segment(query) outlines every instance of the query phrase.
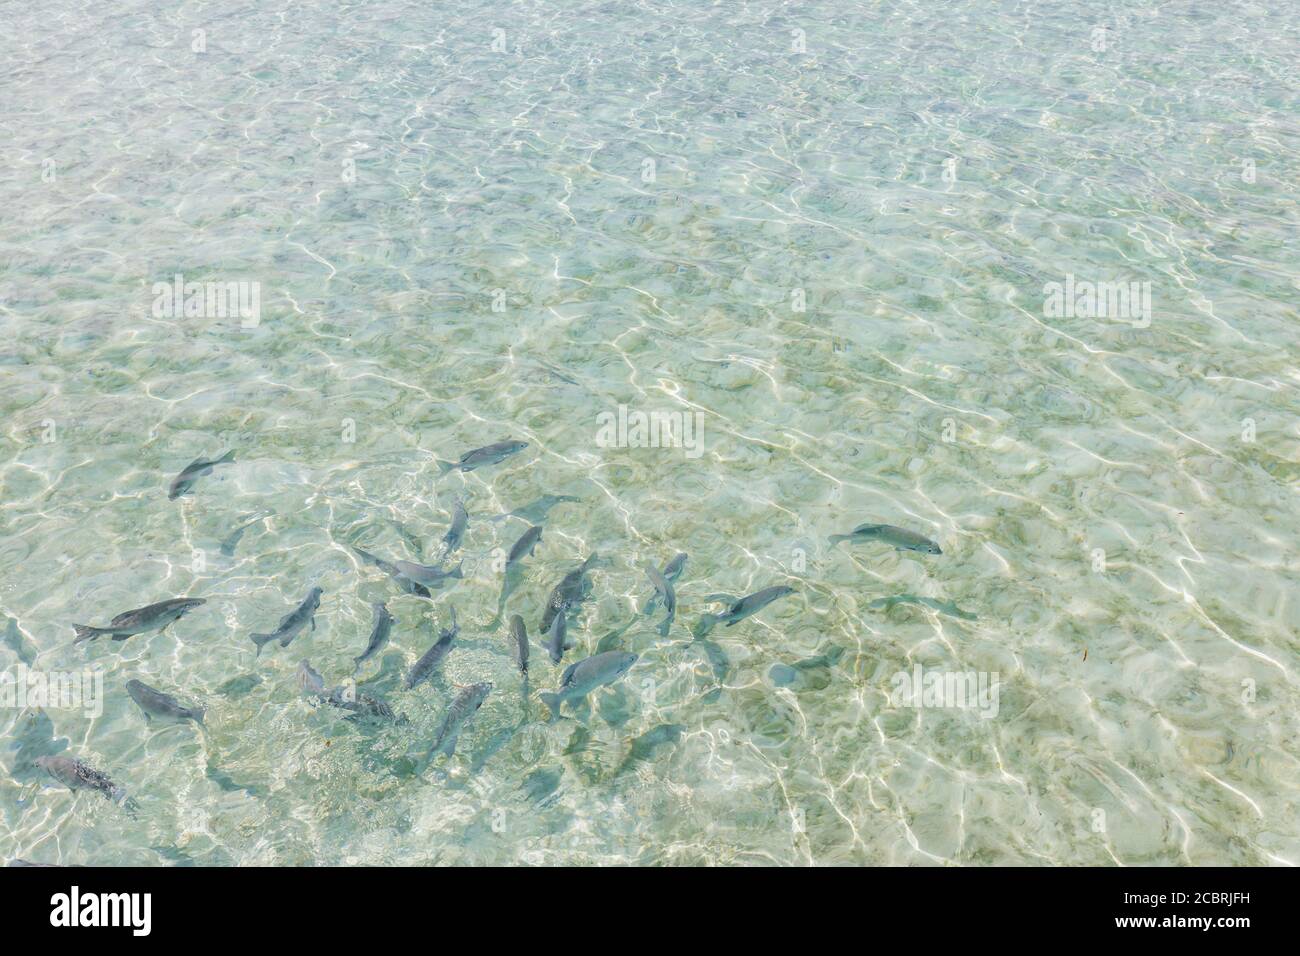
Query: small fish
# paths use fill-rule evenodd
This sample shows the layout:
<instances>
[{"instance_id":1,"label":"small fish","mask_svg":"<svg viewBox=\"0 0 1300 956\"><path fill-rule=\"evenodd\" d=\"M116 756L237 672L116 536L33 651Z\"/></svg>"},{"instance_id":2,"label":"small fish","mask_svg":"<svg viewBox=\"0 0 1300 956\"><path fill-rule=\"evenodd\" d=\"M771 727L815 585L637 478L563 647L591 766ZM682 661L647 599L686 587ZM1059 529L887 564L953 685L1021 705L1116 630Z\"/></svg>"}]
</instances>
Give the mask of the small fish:
<instances>
[{"instance_id":1,"label":"small fish","mask_svg":"<svg viewBox=\"0 0 1300 956\"><path fill-rule=\"evenodd\" d=\"M698 639L708 633L716 623L725 622L728 627L757 613L769 604L778 599L795 592L793 588L782 585L767 588L741 598L736 599L729 595L710 595L706 600L717 602L732 602L728 610L720 614L704 614L696 626L694 634Z\"/></svg>"},{"instance_id":2,"label":"small fish","mask_svg":"<svg viewBox=\"0 0 1300 956\"><path fill-rule=\"evenodd\" d=\"M430 759L441 752L449 757L454 754L459 734L465 724L478 710L486 699L493 686L490 682L470 684L460 689L449 709L439 733L426 758Z\"/></svg>"},{"instance_id":3,"label":"small fish","mask_svg":"<svg viewBox=\"0 0 1300 956\"><path fill-rule=\"evenodd\" d=\"M597 688L610 684L628 671L637 659L637 654L621 651L609 651L586 658L571 665L562 673L559 689L554 693L542 693L540 697L550 710L552 721L560 717L562 704L583 699Z\"/></svg>"},{"instance_id":4,"label":"small fish","mask_svg":"<svg viewBox=\"0 0 1300 956\"><path fill-rule=\"evenodd\" d=\"M36 758L35 763L56 780L73 790L90 789L103 793L111 800L117 801L125 797L125 791L113 783L106 774L92 768L79 759L63 756L44 756Z\"/></svg>"},{"instance_id":5,"label":"small fish","mask_svg":"<svg viewBox=\"0 0 1300 956\"><path fill-rule=\"evenodd\" d=\"M273 516L274 512L267 511L258 513L250 520L236 527L228 537L224 539L220 547L221 553L228 557L233 556L240 540L248 529L266 518Z\"/></svg>"},{"instance_id":6,"label":"small fish","mask_svg":"<svg viewBox=\"0 0 1300 956\"><path fill-rule=\"evenodd\" d=\"M371 604L373 615L372 629L367 646L361 655L353 659L356 668L371 658L387 644L395 620L391 615L384 603L375 602Z\"/></svg>"},{"instance_id":7,"label":"small fish","mask_svg":"<svg viewBox=\"0 0 1300 956\"><path fill-rule=\"evenodd\" d=\"M541 622L540 630L544 633L549 632L551 623L556 615L562 611L567 614L570 608L578 606L590 594L591 584L586 578L586 574L597 559L597 555L593 552L579 567L569 572L552 591L548 598Z\"/></svg>"},{"instance_id":8,"label":"small fish","mask_svg":"<svg viewBox=\"0 0 1300 956\"><path fill-rule=\"evenodd\" d=\"M397 570L398 574L408 579L415 584L436 588L441 587L448 579L463 579L463 562L459 563L455 568L449 571L443 570L441 566L424 565L403 560L391 562L391 566Z\"/></svg>"},{"instance_id":9,"label":"small fish","mask_svg":"<svg viewBox=\"0 0 1300 956\"><path fill-rule=\"evenodd\" d=\"M293 611L283 617L273 633L255 633L250 636L257 649L257 657L265 644L278 640L282 648L287 647L301 631L309 625L311 630L315 630L314 614L319 607L322 589L314 586L300 605Z\"/></svg>"},{"instance_id":10,"label":"small fish","mask_svg":"<svg viewBox=\"0 0 1300 956\"><path fill-rule=\"evenodd\" d=\"M657 750L664 745L676 745L688 728L680 724L660 724L636 738L631 742L627 756L613 775L618 776L636 764L653 759Z\"/></svg>"},{"instance_id":11,"label":"small fish","mask_svg":"<svg viewBox=\"0 0 1300 956\"><path fill-rule=\"evenodd\" d=\"M532 555L537 544L542 539L543 527L538 525L531 525L520 537L515 543L508 554L506 564L507 568L518 563L524 558Z\"/></svg>"},{"instance_id":12,"label":"small fish","mask_svg":"<svg viewBox=\"0 0 1300 956\"><path fill-rule=\"evenodd\" d=\"M133 678L125 685L128 693L144 713L147 722L155 717L173 720L192 720L202 725L206 709L199 707L185 707L174 698Z\"/></svg>"},{"instance_id":13,"label":"small fish","mask_svg":"<svg viewBox=\"0 0 1300 956\"><path fill-rule=\"evenodd\" d=\"M511 517L516 517L534 524L540 524L544 522L550 510L559 504L579 502L579 498L569 495L558 495L546 494L532 502L505 514L493 516L490 520L495 522L504 520Z\"/></svg>"},{"instance_id":14,"label":"small fish","mask_svg":"<svg viewBox=\"0 0 1300 956\"><path fill-rule=\"evenodd\" d=\"M522 617L517 614L512 616L510 623L510 634L512 645L512 655L520 672L526 675L528 671L529 648L526 627Z\"/></svg>"},{"instance_id":15,"label":"small fish","mask_svg":"<svg viewBox=\"0 0 1300 956\"><path fill-rule=\"evenodd\" d=\"M672 583L656 568L648 562L643 567L656 592L656 596L663 599L666 611L666 616L660 627L659 632L660 636L666 636L674 619L677 605L675 592Z\"/></svg>"},{"instance_id":16,"label":"small fish","mask_svg":"<svg viewBox=\"0 0 1300 956\"><path fill-rule=\"evenodd\" d=\"M23 664L30 666L35 662L36 651L29 646L19 626L17 619L8 617L2 640L3 644L11 650Z\"/></svg>"},{"instance_id":17,"label":"small fish","mask_svg":"<svg viewBox=\"0 0 1300 956\"><path fill-rule=\"evenodd\" d=\"M542 535L542 526L530 526L515 543L508 554L504 570L504 577L495 617L484 627L493 631L500 623L508 597L515 590L522 578L521 562L526 557L531 556Z\"/></svg>"},{"instance_id":18,"label":"small fish","mask_svg":"<svg viewBox=\"0 0 1300 956\"><path fill-rule=\"evenodd\" d=\"M190 610L206 603L205 599L178 598L167 600L122 613L113 618L107 627L97 627L82 625L73 625L76 636L74 644L93 639L106 634L116 641L122 641L131 636L153 630L163 630Z\"/></svg>"},{"instance_id":19,"label":"small fish","mask_svg":"<svg viewBox=\"0 0 1300 956\"><path fill-rule=\"evenodd\" d=\"M909 594L903 594L895 596L874 600L867 606L872 609L883 609L887 611L897 604L915 604L924 606L945 614L965 620L977 620L977 615L960 609L954 602L944 602L928 597L922 597Z\"/></svg>"},{"instance_id":20,"label":"small fish","mask_svg":"<svg viewBox=\"0 0 1300 956\"><path fill-rule=\"evenodd\" d=\"M169 500L173 500L189 491L198 478L210 474L216 465L234 462L234 451L233 449L213 460L196 459L176 476L172 481L169 487L168 496Z\"/></svg>"},{"instance_id":21,"label":"small fish","mask_svg":"<svg viewBox=\"0 0 1300 956\"><path fill-rule=\"evenodd\" d=\"M349 711L360 717L373 717L389 720L395 720L396 716L390 705L381 699L355 692L353 688L340 686L327 691L323 677L313 668L308 660L302 660L296 673L296 678L300 689L307 694L332 706Z\"/></svg>"},{"instance_id":22,"label":"small fish","mask_svg":"<svg viewBox=\"0 0 1300 956\"><path fill-rule=\"evenodd\" d=\"M567 623L565 614L556 614L552 621L550 629L547 633L546 646L552 663L558 665L562 659L564 650L574 647L574 643L567 640Z\"/></svg>"},{"instance_id":23,"label":"small fish","mask_svg":"<svg viewBox=\"0 0 1300 956\"><path fill-rule=\"evenodd\" d=\"M444 660L451 650L454 639L458 633L454 606L451 610L451 627L440 632L438 641L413 665L403 685L407 690L411 690L429 678L437 666Z\"/></svg>"},{"instance_id":24,"label":"small fish","mask_svg":"<svg viewBox=\"0 0 1300 956\"><path fill-rule=\"evenodd\" d=\"M468 514L462 499L456 499L451 526L442 540L443 548L442 555L444 559L458 549L461 543L468 524Z\"/></svg>"},{"instance_id":25,"label":"small fish","mask_svg":"<svg viewBox=\"0 0 1300 956\"><path fill-rule=\"evenodd\" d=\"M840 541L849 540L856 542L871 540L878 540L894 546L897 551L912 551L936 555L942 554L939 545L926 537L911 531L891 525L864 524L859 526L848 535L831 535L828 542L833 545Z\"/></svg>"},{"instance_id":26,"label":"small fish","mask_svg":"<svg viewBox=\"0 0 1300 956\"><path fill-rule=\"evenodd\" d=\"M674 584L680 576L688 559L686 553L679 553L665 565L661 572L665 580ZM643 612L647 616L653 613L660 599L660 594L656 591L648 600L644 607Z\"/></svg>"},{"instance_id":27,"label":"small fish","mask_svg":"<svg viewBox=\"0 0 1300 956\"><path fill-rule=\"evenodd\" d=\"M431 597L430 591L421 584L400 570L397 566L355 546L351 546L351 550L365 561L371 564L390 576L404 591L422 597ZM421 566L408 563L413 569Z\"/></svg>"},{"instance_id":28,"label":"small fish","mask_svg":"<svg viewBox=\"0 0 1300 956\"><path fill-rule=\"evenodd\" d=\"M794 665L775 664L769 669L768 676L775 686L790 687L796 691L821 689L828 685L831 679L831 669L841 658L845 652L845 648L841 646L834 646L827 653L798 661Z\"/></svg>"},{"instance_id":29,"label":"small fish","mask_svg":"<svg viewBox=\"0 0 1300 956\"><path fill-rule=\"evenodd\" d=\"M458 468L461 472L468 472L482 466L498 463L507 457L528 447L528 442L505 440L466 452L457 462L438 461L438 465L441 475Z\"/></svg>"}]
</instances>

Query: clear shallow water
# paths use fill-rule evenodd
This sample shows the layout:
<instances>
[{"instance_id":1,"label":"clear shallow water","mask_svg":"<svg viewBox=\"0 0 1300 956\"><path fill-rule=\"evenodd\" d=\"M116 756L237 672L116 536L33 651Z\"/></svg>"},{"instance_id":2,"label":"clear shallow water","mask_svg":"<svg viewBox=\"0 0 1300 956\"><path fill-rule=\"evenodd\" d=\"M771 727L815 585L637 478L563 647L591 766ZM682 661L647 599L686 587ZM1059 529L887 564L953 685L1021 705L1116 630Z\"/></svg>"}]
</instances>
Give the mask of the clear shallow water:
<instances>
[{"instance_id":1,"label":"clear shallow water","mask_svg":"<svg viewBox=\"0 0 1300 956\"><path fill-rule=\"evenodd\" d=\"M1124 11L1107 4L416 4L369 4L3 5L0 205L3 605L38 670L102 672L103 711L0 709L0 856L88 864L656 863L1293 864L1300 861L1297 612L1297 6L1165 3ZM582 499L556 507L510 607L534 630L548 590L591 550L606 557L573 634L578 658L635 615L649 589L640 567L688 551L677 626L664 639L641 617L617 640L640 660L579 719L546 725L535 693L558 678L538 647L526 704L501 631L485 633L501 587L491 561L526 525L487 519L551 493ZM371 676L409 725L358 729L298 693L293 671L304 656L334 685L365 645L372 601L385 600L400 622ZM413 779L401 755L432 740L454 690L445 682L406 693L390 685L429 645L454 604L463 629L446 678L496 685L452 758ZM468 498L465 580L423 602L349 556L346 542L409 560L436 553L456 493ZM1048 315L1043 286L1065 280L1150 282L1151 321ZM619 409L702 414L703 450L601 447L597 416ZM257 281L261 321L155 315L153 283ZM898 705L893 681L915 668L997 675L998 711ZM180 594L209 601L164 633L72 646L72 626ZM137 813L53 786L29 760L64 745L131 791ZM710 593L741 594L779 583L798 592L712 637L727 661L689 637ZM208 731L148 728L122 687L133 676L208 709ZM268 630L315 584L325 591L315 630L255 661L248 633ZM867 521L907 526L941 543L939 557L825 540ZM435 461L508 436L529 441L527 452L486 469L440 476ZM188 461L232 447L238 459L171 502L165 486ZM872 601L904 593L952 603L977 620ZM839 653L785 688L769 669ZM257 511L274 511L224 556L221 540Z\"/></svg>"}]
</instances>

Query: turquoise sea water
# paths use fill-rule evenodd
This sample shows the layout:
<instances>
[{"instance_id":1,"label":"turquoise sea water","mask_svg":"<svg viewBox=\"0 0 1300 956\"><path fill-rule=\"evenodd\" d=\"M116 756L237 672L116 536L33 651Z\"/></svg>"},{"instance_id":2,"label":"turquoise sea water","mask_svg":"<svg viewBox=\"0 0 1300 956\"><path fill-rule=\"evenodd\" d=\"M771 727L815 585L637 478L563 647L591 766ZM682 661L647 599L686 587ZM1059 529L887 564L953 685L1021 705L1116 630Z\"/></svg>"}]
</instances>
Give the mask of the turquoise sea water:
<instances>
[{"instance_id":1,"label":"turquoise sea water","mask_svg":"<svg viewBox=\"0 0 1300 956\"><path fill-rule=\"evenodd\" d=\"M1300 864L1300 727L1298 241L1300 6L1281 3L729 3L131 2L105 4L5 2L0 54L0 610L14 622L0 648L3 673L98 674L98 708L0 706L0 857L70 864ZM562 494L507 606L535 638L548 591L592 551L600 555L563 664L612 647L639 655L629 672L553 724L537 696L561 676L535 641L525 689L495 616L502 558L528 523L492 517ZM294 674L304 657L335 687L365 646L376 600L397 617L390 644L358 676L408 721L362 725L301 693ZM462 579L421 599L347 550L432 564L458 495L469 510ZM164 632L73 645L73 627L179 595L207 600ZM257 291L257 316L173 313L158 300L175 277ZM77 756L129 791L131 808L60 786L31 761L54 752ZM460 684L494 684L451 756L415 773ZM713 594L743 595L776 584L796 592L698 642L691 633ZM148 723L123 687L133 677L207 710L207 731ZM696 425L691 447L644 447L601 432L623 410ZM639 613L651 587L642 568L687 552L672 628ZM315 629L255 657L249 633L271 630L315 585L324 589ZM916 671L983 681L978 707L899 695ZM462 630L439 676L409 692L399 682L454 610ZM864 523L903 526L940 544L940 555L827 539ZM464 474L436 463L505 437L529 442L524 452ZM236 456L172 502L166 486L188 462L233 448ZM1123 282L1133 297L1057 307L1051 289ZM227 556L221 542L260 513Z\"/></svg>"}]
</instances>

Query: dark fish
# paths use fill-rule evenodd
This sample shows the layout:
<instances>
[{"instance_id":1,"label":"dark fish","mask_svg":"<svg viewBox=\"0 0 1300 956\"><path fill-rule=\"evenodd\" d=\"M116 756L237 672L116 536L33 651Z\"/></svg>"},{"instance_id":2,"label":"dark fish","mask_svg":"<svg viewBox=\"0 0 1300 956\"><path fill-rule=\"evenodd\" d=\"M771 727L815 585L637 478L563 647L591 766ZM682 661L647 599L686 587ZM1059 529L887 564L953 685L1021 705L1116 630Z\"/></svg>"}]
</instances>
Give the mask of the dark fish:
<instances>
[{"instance_id":1,"label":"dark fish","mask_svg":"<svg viewBox=\"0 0 1300 956\"><path fill-rule=\"evenodd\" d=\"M686 726L679 724L660 724L631 741L628 754L616 772L615 776L624 772L636 764L653 759L657 750L666 745L675 745L686 731Z\"/></svg>"},{"instance_id":2,"label":"dark fish","mask_svg":"<svg viewBox=\"0 0 1300 956\"><path fill-rule=\"evenodd\" d=\"M451 526L442 540L443 548L442 555L444 559L458 549L461 543L468 524L468 514L462 500L458 498L455 504Z\"/></svg>"},{"instance_id":3,"label":"dark fish","mask_svg":"<svg viewBox=\"0 0 1300 956\"><path fill-rule=\"evenodd\" d=\"M390 705L381 699L367 695L356 693L354 688L339 686L327 691L323 677L313 668L308 660L302 660L296 674L298 685L306 694L337 708L347 710L360 717L373 717L388 720L395 720L396 716Z\"/></svg>"},{"instance_id":4,"label":"dark fish","mask_svg":"<svg viewBox=\"0 0 1300 956\"><path fill-rule=\"evenodd\" d=\"M526 530L515 543L508 554L506 563L508 567L533 554L537 543L542 539L543 526L533 525Z\"/></svg>"},{"instance_id":5,"label":"dark fish","mask_svg":"<svg viewBox=\"0 0 1300 956\"><path fill-rule=\"evenodd\" d=\"M361 558L387 574L406 592L426 598L431 596L429 591L422 585L404 573L394 564L379 558L353 545L351 549ZM412 569L419 566L411 564Z\"/></svg>"},{"instance_id":6,"label":"dark fish","mask_svg":"<svg viewBox=\"0 0 1300 956\"><path fill-rule=\"evenodd\" d=\"M620 627L610 631L603 636L598 642L595 649L595 653L601 653L607 651L620 649L621 637L638 619L634 617Z\"/></svg>"},{"instance_id":7,"label":"dark fish","mask_svg":"<svg viewBox=\"0 0 1300 956\"><path fill-rule=\"evenodd\" d=\"M793 588L781 585L764 589L739 599L726 595L711 595L706 600L717 602L732 602L728 610L720 614L704 614L696 625L694 636L698 638L708 633L715 624L723 622L729 627L758 612L774 601L795 592Z\"/></svg>"},{"instance_id":8,"label":"dark fish","mask_svg":"<svg viewBox=\"0 0 1300 956\"><path fill-rule=\"evenodd\" d=\"M526 675L528 670L529 647L525 623L521 616L516 614L512 616L510 623L510 634L512 645L512 655L520 672Z\"/></svg>"},{"instance_id":9,"label":"dark fish","mask_svg":"<svg viewBox=\"0 0 1300 956\"><path fill-rule=\"evenodd\" d=\"M230 463L234 461L234 451L232 450L213 460L197 459L180 472L172 481L169 487L168 498L172 500L185 493L192 487L199 477L211 474L213 467L219 464Z\"/></svg>"},{"instance_id":10,"label":"dark fish","mask_svg":"<svg viewBox=\"0 0 1300 956\"><path fill-rule=\"evenodd\" d=\"M661 571L662 576L670 583L675 583L680 576L683 570L688 557L685 553L678 553ZM648 600L644 607L643 612L647 616L653 613L660 600L660 595L657 590Z\"/></svg>"},{"instance_id":11,"label":"dark fish","mask_svg":"<svg viewBox=\"0 0 1300 956\"><path fill-rule=\"evenodd\" d=\"M144 713L147 721L157 717L174 720L192 720L202 725L206 709L199 707L185 707L174 698L133 678L125 685L128 693Z\"/></svg>"},{"instance_id":12,"label":"dark fish","mask_svg":"<svg viewBox=\"0 0 1300 956\"><path fill-rule=\"evenodd\" d=\"M405 680L404 685L407 690L413 689L431 676L434 670L449 654L455 637L459 631L454 608L451 608L451 627L440 632L438 640L413 666Z\"/></svg>"},{"instance_id":13,"label":"dark fish","mask_svg":"<svg viewBox=\"0 0 1300 956\"><path fill-rule=\"evenodd\" d=\"M827 653L798 661L793 665L775 664L769 669L768 676L775 686L789 687L797 691L808 689L822 689L830 683L831 677L830 669L838 662L845 652L845 648L841 646L834 646Z\"/></svg>"},{"instance_id":14,"label":"dark fish","mask_svg":"<svg viewBox=\"0 0 1300 956\"><path fill-rule=\"evenodd\" d=\"M463 472L468 472L482 466L497 463L529 446L527 442L506 440L465 452L457 462L438 461L440 474L445 474L455 468Z\"/></svg>"},{"instance_id":15,"label":"dark fish","mask_svg":"<svg viewBox=\"0 0 1300 956\"><path fill-rule=\"evenodd\" d=\"M167 600L122 613L113 618L108 627L97 627L82 625L73 625L76 636L74 643L95 639L99 636L106 635L119 642L131 636L156 629L162 630L193 608L205 604L205 599L177 598Z\"/></svg>"},{"instance_id":16,"label":"dark fish","mask_svg":"<svg viewBox=\"0 0 1300 956\"><path fill-rule=\"evenodd\" d=\"M928 597L922 597L909 594L903 594L895 596L878 599L871 602L868 607L872 609L883 609L887 611L897 604L916 604L931 608L936 611L965 620L977 620L977 615L960 609L954 602L944 602Z\"/></svg>"},{"instance_id":17,"label":"dark fish","mask_svg":"<svg viewBox=\"0 0 1300 956\"><path fill-rule=\"evenodd\" d=\"M48 772L51 777L73 790L84 789L91 789L102 793L116 802L125 796L125 791L113 783L106 774L92 768L79 759L63 756L45 756L36 758L35 764Z\"/></svg>"},{"instance_id":18,"label":"dark fish","mask_svg":"<svg viewBox=\"0 0 1300 956\"><path fill-rule=\"evenodd\" d=\"M10 649L23 664L30 666L34 663L36 656L36 651L30 647L23 634L16 619L8 617L2 640L4 645Z\"/></svg>"},{"instance_id":19,"label":"dark fish","mask_svg":"<svg viewBox=\"0 0 1300 956\"><path fill-rule=\"evenodd\" d=\"M895 550L901 551L905 550L936 555L942 554L939 545L926 537L905 529L890 525L865 524L855 528L849 535L833 535L828 539L831 546L842 540L850 540L856 542L871 540L878 540L895 546Z\"/></svg>"},{"instance_id":20,"label":"dark fish","mask_svg":"<svg viewBox=\"0 0 1300 956\"><path fill-rule=\"evenodd\" d=\"M656 568L652 564L646 563L644 569L651 583L655 588L657 596L663 599L666 611L666 616L660 627L659 632L660 636L666 636L674 619L677 605L675 592L672 583Z\"/></svg>"},{"instance_id":21,"label":"dark fish","mask_svg":"<svg viewBox=\"0 0 1300 956\"><path fill-rule=\"evenodd\" d=\"M459 735L464 725L479 709L492 689L492 683L484 682L469 685L460 689L449 709L439 733L428 754L429 759L441 752L449 757L453 755Z\"/></svg>"},{"instance_id":22,"label":"dark fish","mask_svg":"<svg viewBox=\"0 0 1300 956\"><path fill-rule=\"evenodd\" d=\"M504 577L495 617L484 627L493 630L498 626L503 615L506 602L509 596L517 587L522 578L521 562L524 557L531 556L542 534L542 528L538 526L530 526L516 542L509 552L504 570Z\"/></svg>"},{"instance_id":23,"label":"dark fish","mask_svg":"<svg viewBox=\"0 0 1300 956\"><path fill-rule=\"evenodd\" d=\"M366 648L360 656L354 658L354 665L359 668L361 664L373 657L388 642L392 627L395 621L384 603L372 603L373 618L372 631Z\"/></svg>"},{"instance_id":24,"label":"dark fish","mask_svg":"<svg viewBox=\"0 0 1300 956\"><path fill-rule=\"evenodd\" d=\"M220 547L221 553L228 557L233 556L239 542L246 531L251 527L268 517L273 516L273 512L259 512L255 517L245 523L238 526L222 543Z\"/></svg>"},{"instance_id":25,"label":"dark fish","mask_svg":"<svg viewBox=\"0 0 1300 956\"><path fill-rule=\"evenodd\" d=\"M493 516L490 520L494 521L501 521L511 517L516 517L534 524L540 524L544 522L549 511L558 504L578 502L579 498L568 495L555 495L547 494L526 505L505 514Z\"/></svg>"},{"instance_id":26,"label":"dark fish","mask_svg":"<svg viewBox=\"0 0 1300 956\"><path fill-rule=\"evenodd\" d=\"M583 699L595 689L613 682L627 672L637 659L637 654L620 651L609 651L586 658L571 665L563 672L559 689L554 693L542 693L539 698L550 708L552 720L559 718L563 703Z\"/></svg>"},{"instance_id":27,"label":"dark fish","mask_svg":"<svg viewBox=\"0 0 1300 956\"><path fill-rule=\"evenodd\" d=\"M250 636L257 649L257 656L259 656L264 645L272 641L278 640L282 648L287 647L300 632L309 625L315 631L314 615L319 606L322 589L314 586L300 605L293 611L283 617L273 633L255 633Z\"/></svg>"},{"instance_id":28,"label":"dark fish","mask_svg":"<svg viewBox=\"0 0 1300 956\"><path fill-rule=\"evenodd\" d=\"M569 572L552 591L548 598L542 617L540 630L544 633L549 632L551 623L556 615L562 611L567 613L570 608L578 606L590 592L590 583L586 578L586 574L598 557L594 552L577 568Z\"/></svg>"},{"instance_id":29,"label":"dark fish","mask_svg":"<svg viewBox=\"0 0 1300 956\"><path fill-rule=\"evenodd\" d=\"M564 651L574 646L573 642L567 640L567 622L565 614L556 614L552 621L550 629L547 633L546 646L552 663L558 665L562 659Z\"/></svg>"},{"instance_id":30,"label":"dark fish","mask_svg":"<svg viewBox=\"0 0 1300 956\"><path fill-rule=\"evenodd\" d=\"M463 562L459 563L455 568L449 571L443 570L441 566L430 566L402 560L397 560L390 564L398 573L416 584L435 588L439 588L449 579L463 579Z\"/></svg>"}]
</instances>

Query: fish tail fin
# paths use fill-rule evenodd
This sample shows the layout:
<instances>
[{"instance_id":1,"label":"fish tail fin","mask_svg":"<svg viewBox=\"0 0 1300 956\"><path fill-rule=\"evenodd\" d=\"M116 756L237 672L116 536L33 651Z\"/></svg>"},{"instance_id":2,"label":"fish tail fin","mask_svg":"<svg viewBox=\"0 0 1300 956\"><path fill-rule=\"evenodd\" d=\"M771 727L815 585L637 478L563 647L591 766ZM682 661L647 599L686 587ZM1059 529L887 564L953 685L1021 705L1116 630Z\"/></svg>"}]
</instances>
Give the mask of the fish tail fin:
<instances>
[{"instance_id":1,"label":"fish tail fin","mask_svg":"<svg viewBox=\"0 0 1300 956\"><path fill-rule=\"evenodd\" d=\"M102 629L91 626L83 625L74 625L74 629L76 636L74 644L94 639L101 634L106 632Z\"/></svg>"},{"instance_id":2,"label":"fish tail fin","mask_svg":"<svg viewBox=\"0 0 1300 956\"><path fill-rule=\"evenodd\" d=\"M463 579L463 559L458 564L455 570L447 574L446 577L452 578Z\"/></svg>"},{"instance_id":3,"label":"fish tail fin","mask_svg":"<svg viewBox=\"0 0 1300 956\"><path fill-rule=\"evenodd\" d=\"M839 534L836 534L829 536L828 541L829 545L833 546L840 541L846 540L851 536Z\"/></svg>"},{"instance_id":4,"label":"fish tail fin","mask_svg":"<svg viewBox=\"0 0 1300 956\"><path fill-rule=\"evenodd\" d=\"M233 463L235 460L235 449L231 449L215 460L213 464Z\"/></svg>"},{"instance_id":5,"label":"fish tail fin","mask_svg":"<svg viewBox=\"0 0 1300 956\"><path fill-rule=\"evenodd\" d=\"M559 693L552 693L542 692L539 696L541 700L550 710L550 721L553 722L559 718L562 701Z\"/></svg>"},{"instance_id":6,"label":"fish tail fin","mask_svg":"<svg viewBox=\"0 0 1300 956\"><path fill-rule=\"evenodd\" d=\"M442 460L436 460L440 476L445 475L454 468L456 467L456 463Z\"/></svg>"},{"instance_id":7,"label":"fish tail fin","mask_svg":"<svg viewBox=\"0 0 1300 956\"><path fill-rule=\"evenodd\" d=\"M265 644L275 640L275 634L254 633L249 636L257 648L256 657L260 658L260 654Z\"/></svg>"},{"instance_id":8,"label":"fish tail fin","mask_svg":"<svg viewBox=\"0 0 1300 956\"><path fill-rule=\"evenodd\" d=\"M206 707L198 707L194 709L193 716L194 721L200 726L206 728L205 720L206 712Z\"/></svg>"}]
</instances>

